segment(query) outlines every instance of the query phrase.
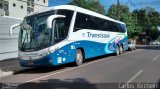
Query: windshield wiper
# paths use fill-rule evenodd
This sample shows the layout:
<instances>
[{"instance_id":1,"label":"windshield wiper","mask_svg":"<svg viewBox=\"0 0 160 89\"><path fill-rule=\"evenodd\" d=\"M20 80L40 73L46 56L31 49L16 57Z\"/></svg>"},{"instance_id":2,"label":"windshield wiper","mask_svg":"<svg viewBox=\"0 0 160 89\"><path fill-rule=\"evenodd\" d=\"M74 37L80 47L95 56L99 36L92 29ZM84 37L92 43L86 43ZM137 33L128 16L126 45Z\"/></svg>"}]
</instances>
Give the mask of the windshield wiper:
<instances>
[{"instance_id":1,"label":"windshield wiper","mask_svg":"<svg viewBox=\"0 0 160 89\"><path fill-rule=\"evenodd\" d=\"M36 47L34 47L40 49L40 46L39 45L33 37L34 35L32 31L31 40L30 47L31 49L31 44L33 41Z\"/></svg>"},{"instance_id":2,"label":"windshield wiper","mask_svg":"<svg viewBox=\"0 0 160 89\"><path fill-rule=\"evenodd\" d=\"M22 49L24 50L26 44L24 44L27 36L28 39L28 35L27 31L24 39L22 43Z\"/></svg>"}]
</instances>

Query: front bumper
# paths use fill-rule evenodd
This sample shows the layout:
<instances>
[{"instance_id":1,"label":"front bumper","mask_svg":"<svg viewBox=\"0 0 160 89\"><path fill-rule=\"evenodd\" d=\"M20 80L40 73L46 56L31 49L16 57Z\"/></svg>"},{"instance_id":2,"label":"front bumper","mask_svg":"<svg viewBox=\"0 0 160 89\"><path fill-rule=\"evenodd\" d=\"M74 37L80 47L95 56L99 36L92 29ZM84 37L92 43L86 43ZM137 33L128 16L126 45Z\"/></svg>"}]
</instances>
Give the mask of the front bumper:
<instances>
[{"instance_id":1,"label":"front bumper","mask_svg":"<svg viewBox=\"0 0 160 89\"><path fill-rule=\"evenodd\" d=\"M38 67L49 66L53 66L52 61L49 56L47 56L37 59L31 59L27 60L22 58L19 59L20 66L25 67Z\"/></svg>"}]
</instances>

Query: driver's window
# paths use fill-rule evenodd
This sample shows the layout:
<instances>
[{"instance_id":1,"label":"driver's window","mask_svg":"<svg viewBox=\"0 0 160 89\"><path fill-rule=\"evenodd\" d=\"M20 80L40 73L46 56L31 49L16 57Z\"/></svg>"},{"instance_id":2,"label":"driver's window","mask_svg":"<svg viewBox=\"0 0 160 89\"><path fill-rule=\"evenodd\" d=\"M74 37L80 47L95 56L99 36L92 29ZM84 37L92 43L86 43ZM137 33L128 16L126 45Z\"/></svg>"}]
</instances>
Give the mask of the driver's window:
<instances>
[{"instance_id":1,"label":"driver's window","mask_svg":"<svg viewBox=\"0 0 160 89\"><path fill-rule=\"evenodd\" d=\"M63 40L64 39L65 39L68 33L65 28L67 28L65 26L65 22L62 20L56 20L55 22L54 33L54 37L55 43L56 43Z\"/></svg>"}]
</instances>

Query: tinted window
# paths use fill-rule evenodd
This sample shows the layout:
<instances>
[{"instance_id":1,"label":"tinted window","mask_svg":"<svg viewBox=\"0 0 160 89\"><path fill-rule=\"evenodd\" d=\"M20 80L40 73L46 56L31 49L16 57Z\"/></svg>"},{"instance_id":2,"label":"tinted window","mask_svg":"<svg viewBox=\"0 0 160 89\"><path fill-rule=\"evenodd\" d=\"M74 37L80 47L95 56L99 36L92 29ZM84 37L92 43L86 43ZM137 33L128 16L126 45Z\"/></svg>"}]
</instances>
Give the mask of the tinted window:
<instances>
[{"instance_id":1,"label":"tinted window","mask_svg":"<svg viewBox=\"0 0 160 89\"><path fill-rule=\"evenodd\" d=\"M54 32L54 43L56 43L60 41L61 41L67 37L68 31L67 29L66 31L65 25L65 21L62 19L64 18L60 19L56 19L55 21Z\"/></svg>"},{"instance_id":2,"label":"tinted window","mask_svg":"<svg viewBox=\"0 0 160 89\"><path fill-rule=\"evenodd\" d=\"M120 24L118 25L119 29L119 32L124 32L122 33L126 32L126 26L124 24Z\"/></svg>"},{"instance_id":3,"label":"tinted window","mask_svg":"<svg viewBox=\"0 0 160 89\"><path fill-rule=\"evenodd\" d=\"M96 30L98 30L98 26L99 28L98 23L98 19L96 17L90 16L89 17L89 29Z\"/></svg>"},{"instance_id":4,"label":"tinted window","mask_svg":"<svg viewBox=\"0 0 160 89\"><path fill-rule=\"evenodd\" d=\"M108 25L108 29L106 31L116 32L117 30L116 24L115 23L111 21L107 21Z\"/></svg>"},{"instance_id":5,"label":"tinted window","mask_svg":"<svg viewBox=\"0 0 160 89\"><path fill-rule=\"evenodd\" d=\"M85 14L79 13L77 13L75 24L74 31L77 31L81 29L85 29L98 30L104 31L119 32L125 32L126 28L125 30L125 25L118 23L107 20L100 18L92 16L90 16Z\"/></svg>"},{"instance_id":6,"label":"tinted window","mask_svg":"<svg viewBox=\"0 0 160 89\"><path fill-rule=\"evenodd\" d=\"M56 14L61 15L67 16L64 18L59 18L55 20L54 32L53 30L54 34L53 32L54 36L53 34L54 37L52 37L54 42L53 41L54 44L65 39L67 37L70 25L73 14L73 11L67 10L58 10L56 13Z\"/></svg>"},{"instance_id":7,"label":"tinted window","mask_svg":"<svg viewBox=\"0 0 160 89\"><path fill-rule=\"evenodd\" d=\"M77 13L75 24L74 31L77 31L81 29L88 29L88 16L84 14L80 13Z\"/></svg>"},{"instance_id":8,"label":"tinted window","mask_svg":"<svg viewBox=\"0 0 160 89\"><path fill-rule=\"evenodd\" d=\"M99 24L99 29L103 30L104 31L108 31L108 24L106 20L101 19L101 22Z\"/></svg>"},{"instance_id":9,"label":"tinted window","mask_svg":"<svg viewBox=\"0 0 160 89\"><path fill-rule=\"evenodd\" d=\"M73 11L67 10L59 10L55 13L59 15L63 15L67 16L63 19L65 23L65 27L66 29L64 30L69 30L69 28L73 14Z\"/></svg>"}]
</instances>

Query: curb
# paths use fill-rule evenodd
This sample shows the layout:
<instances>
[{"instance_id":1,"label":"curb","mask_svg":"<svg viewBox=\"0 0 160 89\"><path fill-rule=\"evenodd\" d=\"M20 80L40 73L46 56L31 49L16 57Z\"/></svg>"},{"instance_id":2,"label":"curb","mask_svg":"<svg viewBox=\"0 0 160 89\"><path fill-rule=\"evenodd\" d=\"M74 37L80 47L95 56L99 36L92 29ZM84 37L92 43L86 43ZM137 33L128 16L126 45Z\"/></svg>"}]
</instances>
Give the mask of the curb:
<instances>
[{"instance_id":1,"label":"curb","mask_svg":"<svg viewBox=\"0 0 160 89\"><path fill-rule=\"evenodd\" d=\"M0 61L1 62L11 61L19 59L17 58L19 57L15 57L13 58L9 58L1 60Z\"/></svg>"},{"instance_id":2,"label":"curb","mask_svg":"<svg viewBox=\"0 0 160 89\"><path fill-rule=\"evenodd\" d=\"M160 45L137 45L136 47L140 49L160 49Z\"/></svg>"},{"instance_id":3,"label":"curb","mask_svg":"<svg viewBox=\"0 0 160 89\"><path fill-rule=\"evenodd\" d=\"M12 71L4 71L0 70L0 78L3 77L13 75L15 73Z\"/></svg>"}]
</instances>

